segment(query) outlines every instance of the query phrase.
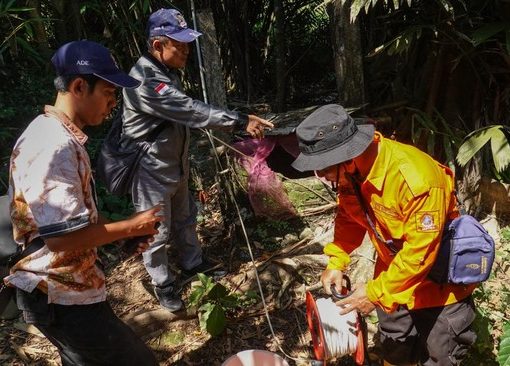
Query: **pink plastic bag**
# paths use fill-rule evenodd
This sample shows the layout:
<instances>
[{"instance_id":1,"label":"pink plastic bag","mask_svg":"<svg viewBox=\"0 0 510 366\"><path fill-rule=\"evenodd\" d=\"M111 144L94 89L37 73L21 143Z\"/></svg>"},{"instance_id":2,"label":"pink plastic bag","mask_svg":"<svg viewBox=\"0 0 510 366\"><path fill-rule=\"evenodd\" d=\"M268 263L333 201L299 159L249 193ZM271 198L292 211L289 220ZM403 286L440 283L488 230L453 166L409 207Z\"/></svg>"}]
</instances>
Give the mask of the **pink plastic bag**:
<instances>
[{"instance_id":1,"label":"pink plastic bag","mask_svg":"<svg viewBox=\"0 0 510 366\"><path fill-rule=\"evenodd\" d=\"M247 156L236 154L239 162L246 170L248 174L248 194L250 202L256 216L261 216L276 219L283 219L293 217L297 215L296 209L294 208L287 195L284 187L281 181L274 171L269 168L266 159L274 148L277 142L276 138L272 137L267 137L263 139L247 139L232 145L238 150Z\"/></svg>"}]
</instances>

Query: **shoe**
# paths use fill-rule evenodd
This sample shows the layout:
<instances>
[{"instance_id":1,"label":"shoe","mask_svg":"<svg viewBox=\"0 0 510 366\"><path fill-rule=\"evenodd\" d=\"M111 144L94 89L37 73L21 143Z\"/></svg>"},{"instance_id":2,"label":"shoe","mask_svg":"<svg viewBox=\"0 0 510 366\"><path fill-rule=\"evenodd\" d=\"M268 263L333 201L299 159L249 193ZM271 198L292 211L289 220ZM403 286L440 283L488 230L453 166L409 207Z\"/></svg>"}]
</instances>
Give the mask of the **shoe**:
<instances>
[{"instance_id":1,"label":"shoe","mask_svg":"<svg viewBox=\"0 0 510 366\"><path fill-rule=\"evenodd\" d=\"M204 273L204 274L212 271L221 267L222 265L223 264L219 263L212 262L205 258L203 258L202 263L192 268L187 270L183 269L181 271L181 275L184 279L188 279L193 277L197 274L200 273Z\"/></svg>"},{"instance_id":2,"label":"shoe","mask_svg":"<svg viewBox=\"0 0 510 366\"><path fill-rule=\"evenodd\" d=\"M183 303L178 292L173 283L163 287L155 286L154 289L154 293L159 302L161 306L165 308L171 312L174 312L179 310L183 307Z\"/></svg>"}]
</instances>

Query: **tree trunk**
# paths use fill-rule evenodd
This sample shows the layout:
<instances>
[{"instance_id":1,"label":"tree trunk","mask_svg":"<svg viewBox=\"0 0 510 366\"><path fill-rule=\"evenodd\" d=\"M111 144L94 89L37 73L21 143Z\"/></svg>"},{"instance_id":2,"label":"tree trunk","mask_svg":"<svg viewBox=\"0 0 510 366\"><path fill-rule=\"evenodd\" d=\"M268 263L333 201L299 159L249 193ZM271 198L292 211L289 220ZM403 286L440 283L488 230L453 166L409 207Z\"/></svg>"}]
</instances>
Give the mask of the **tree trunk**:
<instances>
[{"instance_id":1,"label":"tree trunk","mask_svg":"<svg viewBox=\"0 0 510 366\"><path fill-rule=\"evenodd\" d=\"M41 20L40 5L40 0L28 0L27 6L32 9L30 12L30 17L33 21L34 39L36 43L36 47L40 55L44 57L48 56L50 53L49 45L48 44L48 40L42 19Z\"/></svg>"},{"instance_id":2,"label":"tree trunk","mask_svg":"<svg viewBox=\"0 0 510 366\"><path fill-rule=\"evenodd\" d=\"M243 22L244 26L243 31L244 35L245 61L246 88L246 104L248 105L251 103L252 95L251 67L250 49L249 44L250 46L250 28L248 20L248 0L244 0L243 5L243 14L245 21Z\"/></svg>"},{"instance_id":3,"label":"tree trunk","mask_svg":"<svg viewBox=\"0 0 510 366\"><path fill-rule=\"evenodd\" d=\"M286 51L284 25L284 17L283 0L274 0L275 28L275 51L276 57L275 61L276 95L276 111L280 112L284 111L285 107L286 72L285 67L286 60L285 59Z\"/></svg>"},{"instance_id":4,"label":"tree trunk","mask_svg":"<svg viewBox=\"0 0 510 366\"><path fill-rule=\"evenodd\" d=\"M203 33L199 40L201 48L203 65L205 76L205 83L204 87L207 94L209 103L217 106L226 107L226 98L224 76L221 63L215 25L211 9L207 8L198 10L196 15L199 30Z\"/></svg>"},{"instance_id":5,"label":"tree trunk","mask_svg":"<svg viewBox=\"0 0 510 366\"><path fill-rule=\"evenodd\" d=\"M65 19L67 32L73 40L77 40L81 39L82 35L82 24L81 19L79 1L67 1L66 4L66 12L67 18Z\"/></svg>"},{"instance_id":6,"label":"tree trunk","mask_svg":"<svg viewBox=\"0 0 510 366\"><path fill-rule=\"evenodd\" d=\"M69 38L68 35L64 20L65 14L65 0L53 0L52 3L55 12L53 28L54 28L54 33L57 44L56 46L59 47L65 43L66 43Z\"/></svg>"},{"instance_id":7,"label":"tree trunk","mask_svg":"<svg viewBox=\"0 0 510 366\"><path fill-rule=\"evenodd\" d=\"M337 88L339 96L339 102L345 106L352 107L361 105L365 102L364 81L363 64L359 25L357 20L353 23L350 22L350 12L351 0L336 0L328 7L332 37L333 51L337 84Z\"/></svg>"},{"instance_id":8,"label":"tree trunk","mask_svg":"<svg viewBox=\"0 0 510 366\"><path fill-rule=\"evenodd\" d=\"M55 19L54 25L55 37L57 41L57 47L58 47L67 42L80 39L82 32L80 10L79 3L75 1L53 0L52 3L55 13Z\"/></svg>"}]
</instances>

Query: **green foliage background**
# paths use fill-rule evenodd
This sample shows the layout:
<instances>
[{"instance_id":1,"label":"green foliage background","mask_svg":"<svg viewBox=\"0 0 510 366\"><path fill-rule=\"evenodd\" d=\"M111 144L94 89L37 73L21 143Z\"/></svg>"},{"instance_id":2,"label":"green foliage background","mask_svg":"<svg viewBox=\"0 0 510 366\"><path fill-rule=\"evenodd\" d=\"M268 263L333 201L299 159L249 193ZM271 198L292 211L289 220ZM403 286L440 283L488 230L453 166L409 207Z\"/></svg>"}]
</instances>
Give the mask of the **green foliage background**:
<instances>
[{"instance_id":1,"label":"green foliage background","mask_svg":"<svg viewBox=\"0 0 510 366\"><path fill-rule=\"evenodd\" d=\"M359 112L380 120L378 127L383 133L395 135L401 141L413 143L454 167L456 151L467 133L492 125L509 126L510 112L510 2L502 0L352 0L350 16L360 29L367 104ZM191 25L190 1L122 0L107 1L97 0L0 0L0 194L5 193L8 185L8 160L13 144L25 126L48 104L54 101L53 74L50 59L56 48L69 41L79 39L95 40L109 47L123 69L127 71L145 49L144 30L148 14L161 7L178 7ZM275 0L196 0L197 10L208 9L214 16L229 100L235 107L250 102L271 109L276 93L276 53ZM339 0L283 0L286 108L339 102L336 87L329 12ZM501 331L503 322L508 320L508 289L505 284L501 293L506 302L492 303L496 290L489 286L477 294L479 303L491 309L479 316L479 327L490 335L493 329ZM100 186L100 211L114 220L128 216L132 210L128 199L108 197ZM191 62L185 73L191 95L200 95L196 62ZM91 132L89 150L93 159L108 124ZM477 344L481 355L486 355L495 348L494 338L481 336ZM508 283L507 270L496 269L493 281ZM508 157L496 158L491 154L484 166L493 167L492 161L508 164ZM498 256L510 260L507 240ZM217 308L203 309L215 318L220 318ZM507 336L503 336L501 346L506 351ZM499 361L508 364L503 352Z\"/></svg>"}]
</instances>

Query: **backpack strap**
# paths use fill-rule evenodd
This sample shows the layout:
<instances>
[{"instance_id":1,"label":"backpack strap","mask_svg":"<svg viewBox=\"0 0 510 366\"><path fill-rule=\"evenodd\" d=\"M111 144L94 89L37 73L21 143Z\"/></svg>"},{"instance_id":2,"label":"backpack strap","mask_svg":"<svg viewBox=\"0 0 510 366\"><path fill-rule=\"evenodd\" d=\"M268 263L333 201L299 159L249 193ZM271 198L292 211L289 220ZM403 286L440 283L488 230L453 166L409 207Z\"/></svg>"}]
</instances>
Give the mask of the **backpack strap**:
<instances>
[{"instance_id":1,"label":"backpack strap","mask_svg":"<svg viewBox=\"0 0 510 366\"><path fill-rule=\"evenodd\" d=\"M157 138L162 131L167 127L167 123L165 122L160 122L160 124L149 133L147 137L146 142L151 143L153 143Z\"/></svg>"},{"instance_id":2,"label":"backpack strap","mask_svg":"<svg viewBox=\"0 0 510 366\"><path fill-rule=\"evenodd\" d=\"M466 209L465 208L464 203L459 197L458 192L455 188L453 191L453 195L455 196L458 210L461 215L466 215L467 213Z\"/></svg>"}]
</instances>

